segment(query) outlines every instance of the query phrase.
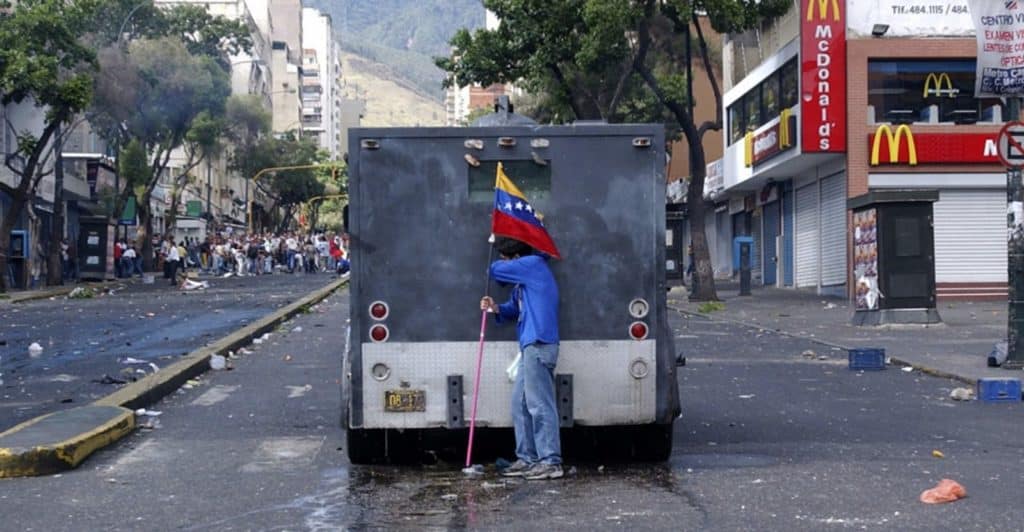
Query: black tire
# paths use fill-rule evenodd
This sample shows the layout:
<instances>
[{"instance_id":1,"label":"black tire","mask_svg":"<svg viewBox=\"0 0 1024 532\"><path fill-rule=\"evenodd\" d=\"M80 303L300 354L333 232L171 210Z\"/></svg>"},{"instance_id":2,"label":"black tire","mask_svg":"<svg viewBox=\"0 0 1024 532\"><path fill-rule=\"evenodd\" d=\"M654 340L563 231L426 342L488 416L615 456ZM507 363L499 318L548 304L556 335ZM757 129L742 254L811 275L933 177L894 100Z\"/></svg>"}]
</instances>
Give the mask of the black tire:
<instances>
[{"instance_id":1,"label":"black tire","mask_svg":"<svg viewBox=\"0 0 1024 532\"><path fill-rule=\"evenodd\" d=\"M385 463L387 459L384 429L350 429L346 430L346 444L349 461L353 464L378 464Z\"/></svg>"},{"instance_id":2,"label":"black tire","mask_svg":"<svg viewBox=\"0 0 1024 532\"><path fill-rule=\"evenodd\" d=\"M633 442L633 455L635 459L642 461L656 462L667 461L671 454L673 439L673 424L652 424L635 427Z\"/></svg>"}]
</instances>

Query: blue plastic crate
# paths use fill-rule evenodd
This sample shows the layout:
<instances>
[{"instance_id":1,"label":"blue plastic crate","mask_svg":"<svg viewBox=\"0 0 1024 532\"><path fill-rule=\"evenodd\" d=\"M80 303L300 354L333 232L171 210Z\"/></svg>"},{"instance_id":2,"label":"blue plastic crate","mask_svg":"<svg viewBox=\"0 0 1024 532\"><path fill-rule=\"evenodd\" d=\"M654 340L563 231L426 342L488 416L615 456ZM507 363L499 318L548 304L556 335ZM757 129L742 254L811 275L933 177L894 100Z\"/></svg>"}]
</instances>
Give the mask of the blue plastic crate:
<instances>
[{"instance_id":1,"label":"blue plastic crate","mask_svg":"<svg viewBox=\"0 0 1024 532\"><path fill-rule=\"evenodd\" d=\"M984 402L1020 402L1022 398L1021 380L1017 379L1008 379L984 378L977 381L977 395L978 399Z\"/></svg>"},{"instance_id":2,"label":"blue plastic crate","mask_svg":"<svg viewBox=\"0 0 1024 532\"><path fill-rule=\"evenodd\" d=\"M882 348L856 348L848 350L849 368L852 370L881 370L885 369L885 350Z\"/></svg>"}]
</instances>

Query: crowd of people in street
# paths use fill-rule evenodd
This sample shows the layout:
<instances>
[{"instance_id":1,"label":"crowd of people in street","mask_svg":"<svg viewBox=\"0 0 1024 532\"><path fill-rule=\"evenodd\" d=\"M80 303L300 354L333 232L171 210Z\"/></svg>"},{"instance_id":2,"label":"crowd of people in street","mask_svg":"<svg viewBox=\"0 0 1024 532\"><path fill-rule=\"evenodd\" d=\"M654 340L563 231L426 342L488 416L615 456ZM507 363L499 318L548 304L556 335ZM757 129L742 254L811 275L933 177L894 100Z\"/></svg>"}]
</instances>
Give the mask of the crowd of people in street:
<instances>
[{"instance_id":1,"label":"crowd of people in street","mask_svg":"<svg viewBox=\"0 0 1024 532\"><path fill-rule=\"evenodd\" d=\"M164 237L156 236L153 243L155 271L163 271L163 278L173 285L180 284L188 271L215 276L250 276L300 272L305 273L330 272L340 274L348 273L350 267L347 251L349 243L347 234L286 232L282 234L214 235L202 239L190 237L177 241L170 234ZM121 238L114 245L114 258L117 277L144 276L141 249L136 242Z\"/></svg>"}]
</instances>

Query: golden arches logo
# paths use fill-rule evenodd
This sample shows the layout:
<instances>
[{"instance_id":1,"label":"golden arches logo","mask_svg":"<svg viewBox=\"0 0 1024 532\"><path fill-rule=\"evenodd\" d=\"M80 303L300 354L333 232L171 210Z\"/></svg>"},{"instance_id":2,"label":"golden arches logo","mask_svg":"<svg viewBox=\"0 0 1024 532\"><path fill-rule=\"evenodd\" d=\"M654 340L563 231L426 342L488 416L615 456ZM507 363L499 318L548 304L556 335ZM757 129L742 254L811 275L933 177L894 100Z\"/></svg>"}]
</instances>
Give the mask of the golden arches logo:
<instances>
[{"instance_id":1,"label":"golden arches logo","mask_svg":"<svg viewBox=\"0 0 1024 532\"><path fill-rule=\"evenodd\" d=\"M747 168L753 166L754 150L754 136L753 132L747 132L744 137L744 164Z\"/></svg>"},{"instance_id":2,"label":"golden arches logo","mask_svg":"<svg viewBox=\"0 0 1024 532\"><path fill-rule=\"evenodd\" d=\"M888 163L893 164L898 163L899 151L899 147L903 138L906 137L908 149L908 165L917 165L917 158L916 147L913 135L908 125L905 124L899 125L894 133L888 124L883 124L877 128L872 145L870 164L873 166L879 165L879 153L881 146L881 140L883 136L887 139L888 145Z\"/></svg>"},{"instance_id":3,"label":"golden arches logo","mask_svg":"<svg viewBox=\"0 0 1024 532\"><path fill-rule=\"evenodd\" d=\"M950 77L948 73L937 74L933 72L928 74L925 80L923 88L922 97L928 97L930 92L937 96L945 95L951 98L955 98L958 92L954 87ZM944 82L946 86L946 90L941 89Z\"/></svg>"},{"instance_id":4,"label":"golden arches logo","mask_svg":"<svg viewBox=\"0 0 1024 532\"><path fill-rule=\"evenodd\" d=\"M807 5L807 21L810 21L814 20L814 7L817 3L818 9L817 20L824 21L828 18L829 4L831 4L832 17L834 21L839 21L840 17L839 0L808 0Z\"/></svg>"},{"instance_id":5,"label":"golden arches logo","mask_svg":"<svg viewBox=\"0 0 1024 532\"><path fill-rule=\"evenodd\" d=\"M789 123L789 119L791 115L791 110L787 108L782 110L780 114L779 135L779 149L786 149L792 145L792 141Z\"/></svg>"}]
</instances>

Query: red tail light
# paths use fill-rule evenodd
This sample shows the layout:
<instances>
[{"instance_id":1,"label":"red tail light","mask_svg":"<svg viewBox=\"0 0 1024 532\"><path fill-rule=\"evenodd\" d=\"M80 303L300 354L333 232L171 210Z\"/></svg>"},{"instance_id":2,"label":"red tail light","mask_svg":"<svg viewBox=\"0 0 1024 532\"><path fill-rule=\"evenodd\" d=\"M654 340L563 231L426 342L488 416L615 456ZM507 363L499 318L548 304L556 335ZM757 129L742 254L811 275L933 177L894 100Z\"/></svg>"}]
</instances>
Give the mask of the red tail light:
<instances>
[{"instance_id":1,"label":"red tail light","mask_svg":"<svg viewBox=\"0 0 1024 532\"><path fill-rule=\"evenodd\" d=\"M642 340L646 338L648 334L648 328L646 324L642 322L637 321L630 325L629 332L631 337L636 340Z\"/></svg>"},{"instance_id":2,"label":"red tail light","mask_svg":"<svg viewBox=\"0 0 1024 532\"><path fill-rule=\"evenodd\" d=\"M385 302L381 301L372 302L369 308L369 312L370 316L376 320L383 320L388 316L389 312L389 307Z\"/></svg>"},{"instance_id":3,"label":"red tail light","mask_svg":"<svg viewBox=\"0 0 1024 532\"><path fill-rule=\"evenodd\" d=\"M370 336L373 341L378 343L383 342L387 340L389 336L389 330L385 325L381 324L376 324L370 328Z\"/></svg>"}]
</instances>

